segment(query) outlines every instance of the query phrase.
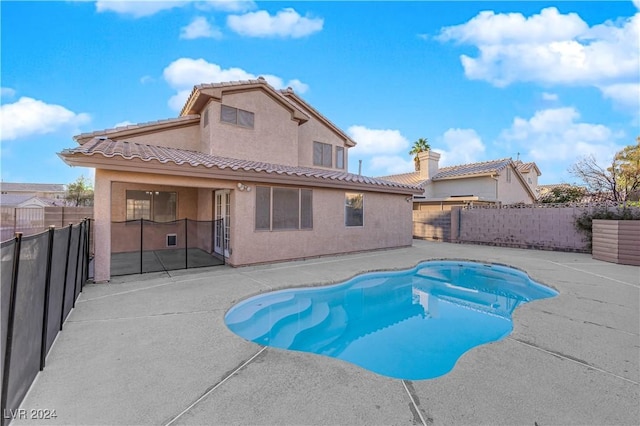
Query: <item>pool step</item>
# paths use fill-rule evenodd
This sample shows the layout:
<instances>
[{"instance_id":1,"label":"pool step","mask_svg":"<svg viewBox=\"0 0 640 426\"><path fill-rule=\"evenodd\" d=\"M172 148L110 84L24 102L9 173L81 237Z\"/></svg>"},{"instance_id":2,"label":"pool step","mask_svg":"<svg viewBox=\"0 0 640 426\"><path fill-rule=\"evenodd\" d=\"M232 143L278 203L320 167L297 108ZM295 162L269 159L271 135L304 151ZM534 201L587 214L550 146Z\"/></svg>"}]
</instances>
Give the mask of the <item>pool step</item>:
<instances>
[{"instance_id":1,"label":"pool step","mask_svg":"<svg viewBox=\"0 0 640 426\"><path fill-rule=\"evenodd\" d=\"M292 317L297 319L298 316L303 314L311 309L312 304L310 299L306 298L298 298L294 301L289 301L267 306L255 312L249 319L239 323L232 324L228 324L229 329L238 334L246 339L262 343L263 337L269 333L273 325L283 320L283 319Z\"/></svg>"},{"instance_id":2,"label":"pool step","mask_svg":"<svg viewBox=\"0 0 640 426\"><path fill-rule=\"evenodd\" d=\"M266 296L261 296L261 300L260 304L255 301L249 304L237 307L229 312L224 321L229 325L238 324L251 319L256 313L265 308L267 304L273 308L275 308L279 305L284 304L292 300L295 296L291 294L282 293L284 294L275 294L268 297Z\"/></svg>"},{"instance_id":3,"label":"pool step","mask_svg":"<svg viewBox=\"0 0 640 426\"><path fill-rule=\"evenodd\" d=\"M316 327L302 331L296 337L293 343L291 344L290 349L307 351L317 353L323 353L323 349L341 337L344 333L348 324L348 316L342 305L332 306L328 317L329 318Z\"/></svg>"},{"instance_id":4,"label":"pool step","mask_svg":"<svg viewBox=\"0 0 640 426\"><path fill-rule=\"evenodd\" d=\"M292 345L298 334L315 328L321 325L329 317L330 309L327 303L323 302L317 302L312 305L310 310L306 311L298 317L289 317L285 318L279 323L275 325L273 329L275 332L266 344L270 346L288 349Z\"/></svg>"}]
</instances>

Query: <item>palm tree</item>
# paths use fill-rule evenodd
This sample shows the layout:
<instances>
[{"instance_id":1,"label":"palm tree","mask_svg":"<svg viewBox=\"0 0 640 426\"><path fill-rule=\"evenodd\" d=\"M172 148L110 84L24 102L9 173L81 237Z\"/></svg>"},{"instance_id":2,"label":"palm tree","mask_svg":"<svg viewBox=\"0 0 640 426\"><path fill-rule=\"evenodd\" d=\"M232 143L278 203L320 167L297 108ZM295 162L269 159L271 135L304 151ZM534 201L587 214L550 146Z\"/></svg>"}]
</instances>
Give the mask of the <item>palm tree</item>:
<instances>
[{"instance_id":1,"label":"palm tree","mask_svg":"<svg viewBox=\"0 0 640 426\"><path fill-rule=\"evenodd\" d=\"M420 164L418 156L419 153L429 151L430 147L428 139L424 138L420 138L416 141L415 141L409 154L414 156L415 171L420 171Z\"/></svg>"}]
</instances>

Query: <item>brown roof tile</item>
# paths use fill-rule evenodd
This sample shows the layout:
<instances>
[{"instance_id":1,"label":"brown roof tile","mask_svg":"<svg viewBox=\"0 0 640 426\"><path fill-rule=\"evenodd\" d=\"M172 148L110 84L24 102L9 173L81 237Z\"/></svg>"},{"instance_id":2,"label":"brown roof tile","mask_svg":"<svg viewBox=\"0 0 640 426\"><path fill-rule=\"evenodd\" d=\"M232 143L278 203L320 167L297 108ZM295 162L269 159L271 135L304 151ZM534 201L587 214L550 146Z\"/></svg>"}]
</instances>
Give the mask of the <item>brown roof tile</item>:
<instances>
[{"instance_id":1,"label":"brown roof tile","mask_svg":"<svg viewBox=\"0 0 640 426\"><path fill-rule=\"evenodd\" d=\"M513 161L509 158L505 158L501 159L482 162L472 163L460 165L445 167L439 169L437 174L431 180L438 180L459 177L463 177L477 175L481 175L499 172Z\"/></svg>"},{"instance_id":2,"label":"brown roof tile","mask_svg":"<svg viewBox=\"0 0 640 426\"><path fill-rule=\"evenodd\" d=\"M329 180L370 185L392 189L393 188L404 190L418 190L415 186L368 177L335 170L328 170L305 167L297 167L210 155L201 152L122 141L116 141L104 138L96 138L79 147L65 150L59 154L63 159L80 155L85 156L99 155L110 158L119 157L128 160L136 158L145 161L157 161L161 163L174 163L178 165L189 165L193 167L201 167L243 171L304 177L322 180Z\"/></svg>"},{"instance_id":3,"label":"brown roof tile","mask_svg":"<svg viewBox=\"0 0 640 426\"><path fill-rule=\"evenodd\" d=\"M85 133L74 136L75 141L83 139L94 137L107 135L127 130L131 130L154 126L161 124L177 123L189 121L196 119L199 119L200 115L194 114L192 115L187 115L176 118L166 119L159 120L122 126Z\"/></svg>"}]
</instances>

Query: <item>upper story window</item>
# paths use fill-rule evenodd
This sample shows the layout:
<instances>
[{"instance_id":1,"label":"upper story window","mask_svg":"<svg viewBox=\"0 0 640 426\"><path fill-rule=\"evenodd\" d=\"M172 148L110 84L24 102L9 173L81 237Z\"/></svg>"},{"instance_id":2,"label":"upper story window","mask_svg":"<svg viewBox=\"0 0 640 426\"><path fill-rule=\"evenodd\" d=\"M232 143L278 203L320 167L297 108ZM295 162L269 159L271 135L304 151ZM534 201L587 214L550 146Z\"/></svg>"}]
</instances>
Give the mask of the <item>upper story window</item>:
<instances>
[{"instance_id":1,"label":"upper story window","mask_svg":"<svg viewBox=\"0 0 640 426\"><path fill-rule=\"evenodd\" d=\"M159 222L168 222L176 220L176 214L177 196L176 192L148 191L126 190L126 220L144 219Z\"/></svg>"},{"instance_id":2,"label":"upper story window","mask_svg":"<svg viewBox=\"0 0 640 426\"><path fill-rule=\"evenodd\" d=\"M237 125L243 127L250 128L254 128L254 113L225 105L221 105L221 121L224 122Z\"/></svg>"},{"instance_id":3,"label":"upper story window","mask_svg":"<svg viewBox=\"0 0 640 426\"><path fill-rule=\"evenodd\" d=\"M313 142L313 164L319 166L328 167L332 167L332 146L333 145L319 142Z\"/></svg>"},{"instance_id":4,"label":"upper story window","mask_svg":"<svg viewBox=\"0 0 640 426\"><path fill-rule=\"evenodd\" d=\"M506 173L506 181L507 183L511 183L511 180L512 172L510 168L507 168Z\"/></svg>"},{"instance_id":5,"label":"upper story window","mask_svg":"<svg viewBox=\"0 0 640 426\"><path fill-rule=\"evenodd\" d=\"M209 123L209 112L207 108L204 113L203 120L203 127L207 127Z\"/></svg>"},{"instance_id":6,"label":"upper story window","mask_svg":"<svg viewBox=\"0 0 640 426\"><path fill-rule=\"evenodd\" d=\"M344 147L338 147L340 146L336 147L336 168L340 169L344 169Z\"/></svg>"}]
</instances>

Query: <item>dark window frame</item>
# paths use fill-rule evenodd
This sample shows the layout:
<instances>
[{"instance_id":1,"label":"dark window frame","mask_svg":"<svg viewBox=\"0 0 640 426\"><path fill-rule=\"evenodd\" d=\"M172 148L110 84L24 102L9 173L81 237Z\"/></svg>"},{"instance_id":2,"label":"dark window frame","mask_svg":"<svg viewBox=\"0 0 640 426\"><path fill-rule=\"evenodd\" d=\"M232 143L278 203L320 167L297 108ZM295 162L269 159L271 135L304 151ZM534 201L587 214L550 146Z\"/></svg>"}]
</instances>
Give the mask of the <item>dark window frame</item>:
<instances>
[{"instance_id":1,"label":"dark window frame","mask_svg":"<svg viewBox=\"0 0 640 426\"><path fill-rule=\"evenodd\" d=\"M273 186L264 186L256 185L256 201L254 219L254 231L270 231L313 230L313 190L304 188L297 188ZM288 191L297 191L297 201L296 210L297 220L295 226L291 225L291 218L281 217L273 218L283 208L275 203L287 202L286 198L280 198L274 196L274 192L280 192L283 196Z\"/></svg>"}]
</instances>

